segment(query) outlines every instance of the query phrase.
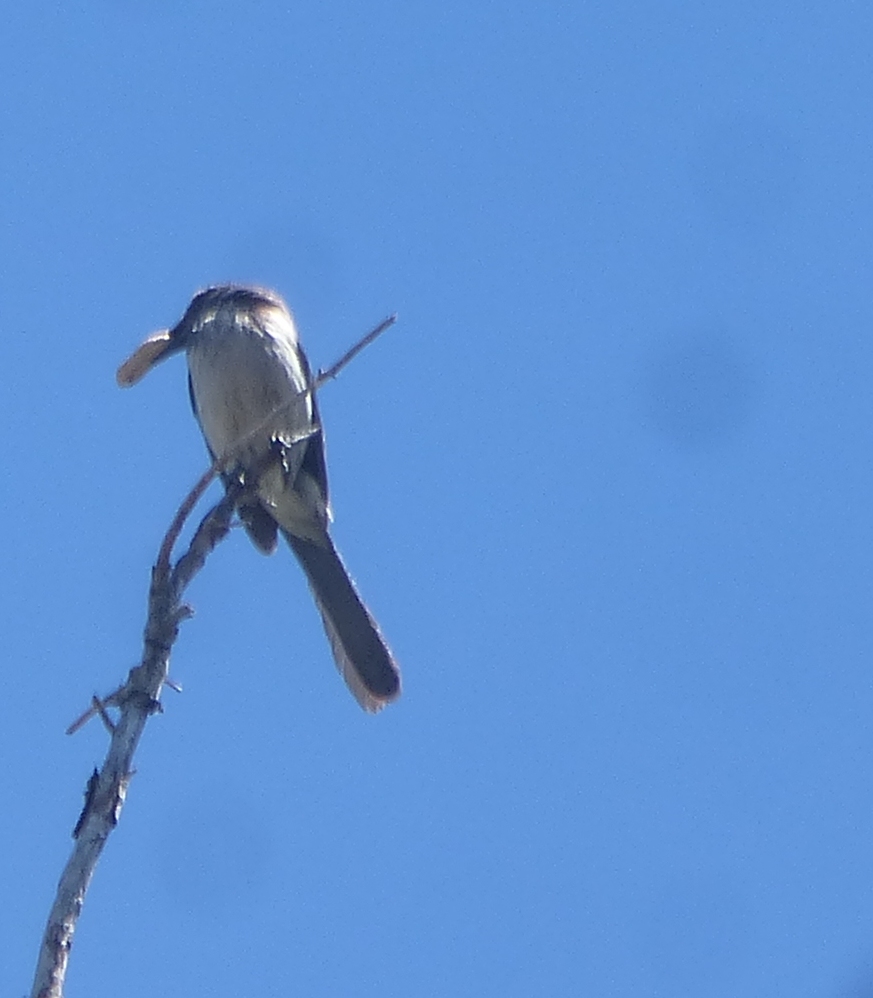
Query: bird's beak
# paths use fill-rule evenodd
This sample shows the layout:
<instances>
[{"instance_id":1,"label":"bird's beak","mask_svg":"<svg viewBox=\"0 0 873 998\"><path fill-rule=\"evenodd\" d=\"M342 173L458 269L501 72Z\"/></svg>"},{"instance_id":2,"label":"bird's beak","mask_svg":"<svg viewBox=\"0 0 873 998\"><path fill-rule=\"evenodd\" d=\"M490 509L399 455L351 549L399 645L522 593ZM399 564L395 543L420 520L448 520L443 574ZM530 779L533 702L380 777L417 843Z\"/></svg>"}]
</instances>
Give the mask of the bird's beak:
<instances>
[{"instance_id":1,"label":"bird's beak","mask_svg":"<svg viewBox=\"0 0 873 998\"><path fill-rule=\"evenodd\" d=\"M179 349L179 345L168 329L164 329L156 332L149 336L137 349L117 370L116 379L119 386L124 387L132 386L148 373L153 366L170 354Z\"/></svg>"}]
</instances>

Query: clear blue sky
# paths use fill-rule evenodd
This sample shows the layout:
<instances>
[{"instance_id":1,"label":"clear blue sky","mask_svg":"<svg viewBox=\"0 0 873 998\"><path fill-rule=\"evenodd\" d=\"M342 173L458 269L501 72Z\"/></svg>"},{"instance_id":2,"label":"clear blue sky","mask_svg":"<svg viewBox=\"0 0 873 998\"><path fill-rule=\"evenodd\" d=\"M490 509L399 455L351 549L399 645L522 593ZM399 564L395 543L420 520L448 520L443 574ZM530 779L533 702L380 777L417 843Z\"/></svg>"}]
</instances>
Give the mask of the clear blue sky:
<instances>
[{"instance_id":1,"label":"clear blue sky","mask_svg":"<svg viewBox=\"0 0 873 998\"><path fill-rule=\"evenodd\" d=\"M197 617L185 624L171 668L184 690L148 728L124 815L98 868L75 941L67 995L152 995L630 998L868 998L873 992L873 653L871 552L873 309L873 12L862 3L386 3L295 4L97 0L78 5L37 2L5 10L0 95L0 337L4 690L1 704L0 993L24 994L87 776L107 745L98 723L71 739L62 733L95 691L110 691L138 658L149 568L172 512L206 464L178 357L128 393L115 388L114 369L147 332L177 320L195 289L224 280L275 286L293 306L313 365L325 365L389 311L401 322L322 393L338 544L404 667L405 696L375 719L361 713L339 680L300 571L287 550L263 559L237 530L188 593Z\"/></svg>"}]
</instances>

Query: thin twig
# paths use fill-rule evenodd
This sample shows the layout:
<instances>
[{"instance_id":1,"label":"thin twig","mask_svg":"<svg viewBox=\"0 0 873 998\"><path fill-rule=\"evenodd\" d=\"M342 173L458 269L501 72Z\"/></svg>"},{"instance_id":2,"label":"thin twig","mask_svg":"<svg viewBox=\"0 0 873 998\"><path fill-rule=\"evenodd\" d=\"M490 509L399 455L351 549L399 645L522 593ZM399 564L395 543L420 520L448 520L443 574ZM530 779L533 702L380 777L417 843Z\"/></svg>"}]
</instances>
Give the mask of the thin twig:
<instances>
[{"instance_id":1,"label":"thin twig","mask_svg":"<svg viewBox=\"0 0 873 998\"><path fill-rule=\"evenodd\" d=\"M220 462L215 461L201 477L189 493L179 508L163 540L155 568L163 573L168 574L171 555L174 547L188 517L220 469Z\"/></svg>"},{"instance_id":2,"label":"thin twig","mask_svg":"<svg viewBox=\"0 0 873 998\"><path fill-rule=\"evenodd\" d=\"M315 377L314 389L317 390L326 382L334 379L349 362L386 330L396 322L397 314L393 313L367 334L345 353L336 363L326 370L320 369Z\"/></svg>"}]
</instances>

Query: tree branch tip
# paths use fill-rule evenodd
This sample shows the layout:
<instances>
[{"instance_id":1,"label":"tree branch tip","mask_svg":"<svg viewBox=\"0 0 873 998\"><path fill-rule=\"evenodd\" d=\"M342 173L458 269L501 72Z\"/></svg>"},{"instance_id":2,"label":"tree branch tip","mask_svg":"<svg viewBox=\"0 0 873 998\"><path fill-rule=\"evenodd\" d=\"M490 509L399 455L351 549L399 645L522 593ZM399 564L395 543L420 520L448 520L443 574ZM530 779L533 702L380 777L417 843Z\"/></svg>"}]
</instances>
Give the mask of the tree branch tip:
<instances>
[{"instance_id":1,"label":"tree branch tip","mask_svg":"<svg viewBox=\"0 0 873 998\"><path fill-rule=\"evenodd\" d=\"M87 722L93 715L93 711L89 710L81 715L65 729L65 734L71 736L78 732Z\"/></svg>"},{"instance_id":2,"label":"tree branch tip","mask_svg":"<svg viewBox=\"0 0 873 998\"><path fill-rule=\"evenodd\" d=\"M364 349L377 339L381 334L395 323L397 319L397 312L391 314L350 348L340 359L327 369L319 367L310 390L316 391L329 381L335 379L342 369Z\"/></svg>"}]
</instances>

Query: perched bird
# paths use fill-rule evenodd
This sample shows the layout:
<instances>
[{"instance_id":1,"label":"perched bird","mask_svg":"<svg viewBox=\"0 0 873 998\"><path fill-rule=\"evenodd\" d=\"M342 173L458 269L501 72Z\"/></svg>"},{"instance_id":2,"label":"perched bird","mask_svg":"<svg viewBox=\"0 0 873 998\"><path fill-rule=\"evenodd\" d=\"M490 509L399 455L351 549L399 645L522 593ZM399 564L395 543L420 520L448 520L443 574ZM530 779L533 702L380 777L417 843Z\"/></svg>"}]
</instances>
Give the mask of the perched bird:
<instances>
[{"instance_id":1,"label":"perched bird","mask_svg":"<svg viewBox=\"0 0 873 998\"><path fill-rule=\"evenodd\" d=\"M196 294L177 326L151 335L118 370L117 379L121 386L133 385L164 357L184 350L187 355L191 403L213 459L219 461L226 488L243 486L237 512L251 540L265 555L274 552L280 531L301 563L318 607L338 668L362 708L373 713L400 695L400 672L378 626L358 594L328 532L330 513L323 435L310 368L299 341L292 315L280 296L266 289L219 285Z\"/></svg>"}]
</instances>

